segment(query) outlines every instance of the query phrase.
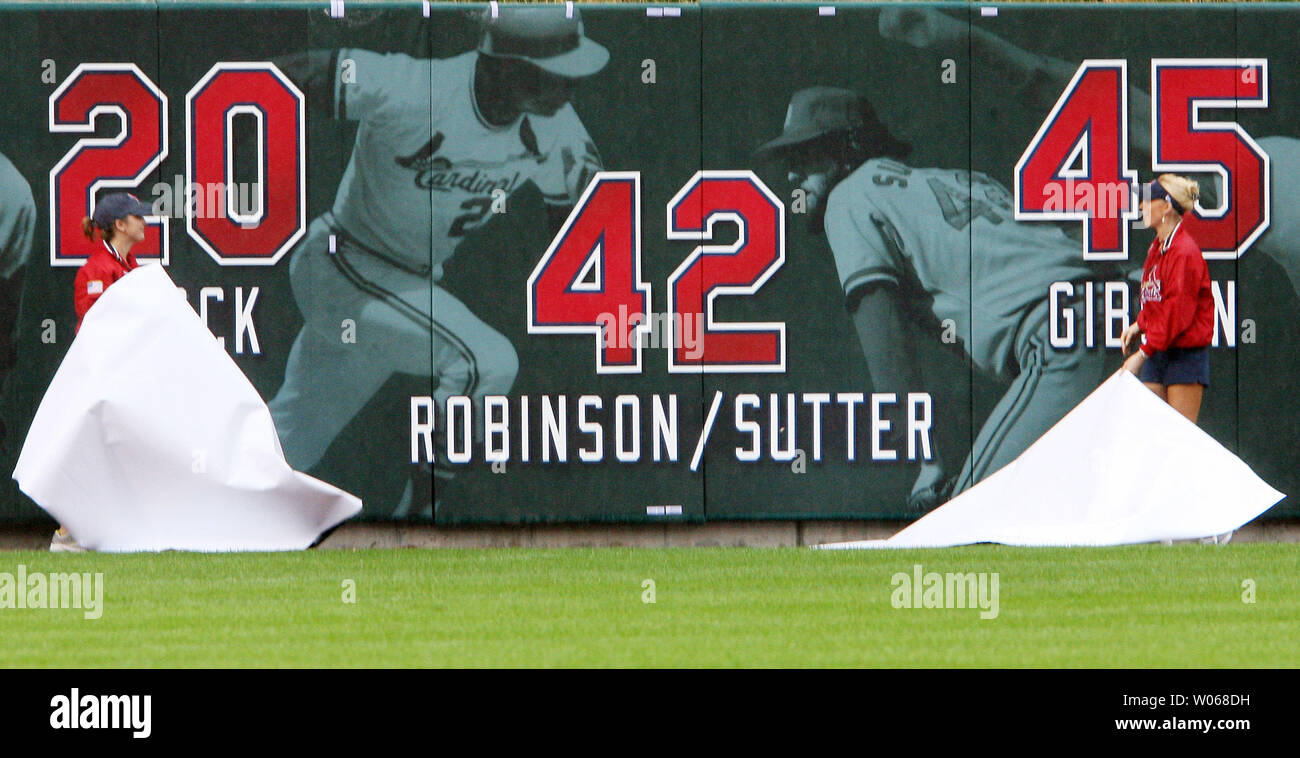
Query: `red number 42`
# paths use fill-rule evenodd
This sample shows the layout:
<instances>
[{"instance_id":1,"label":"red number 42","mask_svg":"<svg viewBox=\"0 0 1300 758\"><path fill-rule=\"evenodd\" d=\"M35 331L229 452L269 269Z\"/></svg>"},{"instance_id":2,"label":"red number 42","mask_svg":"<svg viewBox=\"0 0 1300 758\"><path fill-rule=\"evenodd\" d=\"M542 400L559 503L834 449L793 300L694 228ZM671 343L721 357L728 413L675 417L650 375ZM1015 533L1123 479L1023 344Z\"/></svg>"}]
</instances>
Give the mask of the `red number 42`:
<instances>
[{"instance_id":1,"label":"red number 42","mask_svg":"<svg viewBox=\"0 0 1300 758\"><path fill-rule=\"evenodd\" d=\"M1217 174L1224 192L1215 208L1198 207L1184 219L1207 259L1236 259L1269 227L1269 157L1237 123L1203 119L1202 108L1262 108L1268 105L1267 59L1153 59L1151 63L1152 169L1156 172L1207 172ZM1141 216L1135 201L1137 174L1128 167L1128 97L1127 64L1125 60L1087 60L1082 63L1017 164L1015 174L1015 215L1018 220L1081 220L1084 226L1083 258L1098 260L1128 259L1127 223Z\"/></svg>"},{"instance_id":2,"label":"red number 42","mask_svg":"<svg viewBox=\"0 0 1300 758\"><path fill-rule=\"evenodd\" d=\"M668 311L660 317L662 329L670 333L668 367L670 372L783 372L786 364L785 322L720 322L714 318L714 302L720 296L753 294L785 263L784 204L750 171L700 171L667 204L668 238L701 242L667 279ZM641 279L640 212L640 176L638 172L601 172L593 179L528 280L529 333L595 334L597 374L641 372L642 335L651 331L653 318L649 285ZM740 232L734 244L709 246L717 222L733 222Z\"/></svg>"}]
</instances>

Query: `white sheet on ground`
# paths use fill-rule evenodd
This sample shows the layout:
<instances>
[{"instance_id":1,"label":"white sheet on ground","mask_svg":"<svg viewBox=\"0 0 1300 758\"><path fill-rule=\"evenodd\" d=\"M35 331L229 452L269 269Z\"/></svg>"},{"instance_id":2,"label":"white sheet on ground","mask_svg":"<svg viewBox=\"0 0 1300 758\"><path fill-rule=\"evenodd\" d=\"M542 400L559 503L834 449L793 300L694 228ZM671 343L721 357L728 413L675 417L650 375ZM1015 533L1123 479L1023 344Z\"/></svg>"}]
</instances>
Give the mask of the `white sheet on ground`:
<instances>
[{"instance_id":1,"label":"white sheet on ground","mask_svg":"<svg viewBox=\"0 0 1300 758\"><path fill-rule=\"evenodd\" d=\"M1105 382L1010 464L888 539L824 544L821 548L941 547L986 542L1026 546L1099 546L1206 537L1236 529L1263 513L1285 496L1262 481L1244 462L1142 385L1131 373L1121 371Z\"/></svg>"},{"instance_id":2,"label":"white sheet on ground","mask_svg":"<svg viewBox=\"0 0 1300 758\"><path fill-rule=\"evenodd\" d=\"M101 551L152 551L170 549L204 551L306 549L322 532L360 512L361 502L355 496L291 469L284 459L270 413L260 396L196 314L161 265L145 265L116 282L90 310L38 408L13 475L24 492L66 527L82 546Z\"/></svg>"}]
</instances>

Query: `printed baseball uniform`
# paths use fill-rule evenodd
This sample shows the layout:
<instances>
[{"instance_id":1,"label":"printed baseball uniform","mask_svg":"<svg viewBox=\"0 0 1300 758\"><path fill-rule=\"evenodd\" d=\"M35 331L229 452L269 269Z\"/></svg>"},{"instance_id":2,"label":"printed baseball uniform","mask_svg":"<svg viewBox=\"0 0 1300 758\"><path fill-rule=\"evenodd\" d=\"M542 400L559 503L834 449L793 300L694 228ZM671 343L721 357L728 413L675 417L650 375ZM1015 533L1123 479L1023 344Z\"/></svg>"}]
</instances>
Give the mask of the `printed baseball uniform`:
<instances>
[{"instance_id":1,"label":"printed baseball uniform","mask_svg":"<svg viewBox=\"0 0 1300 758\"><path fill-rule=\"evenodd\" d=\"M29 260L35 235L36 213L30 186L5 155L0 155L0 280L7 280Z\"/></svg>"},{"instance_id":2,"label":"printed baseball uniform","mask_svg":"<svg viewBox=\"0 0 1300 758\"><path fill-rule=\"evenodd\" d=\"M15 280L15 274L29 261L35 237L36 213L30 186L5 155L0 154L0 459L8 462L6 436L7 422L10 418L12 395L8 388L9 375L17 358L14 342L22 299L21 280Z\"/></svg>"},{"instance_id":3,"label":"printed baseball uniform","mask_svg":"<svg viewBox=\"0 0 1300 758\"><path fill-rule=\"evenodd\" d=\"M1050 348L1047 297L1052 281L1085 281L1096 274L1083 260L1079 247L1054 226L1019 224L1012 220L1011 197L1005 188L985 175L959 170L909 167L887 158L867 161L831 192L826 213L827 234L846 296L871 283L884 282L897 287L903 307L924 309L938 331L940 321L951 320L975 367L1012 384L979 431L954 489L959 493L1018 456L1104 378L1104 358L1099 350ZM866 356L869 363L889 357Z\"/></svg>"},{"instance_id":4,"label":"printed baseball uniform","mask_svg":"<svg viewBox=\"0 0 1300 758\"><path fill-rule=\"evenodd\" d=\"M1269 228L1254 244L1252 249L1268 255L1283 266L1297 295L1300 295L1300 252L1295 241L1300 238L1300 212L1292 211L1286 199L1294 195L1290 191L1300 175L1300 140L1282 136L1270 136L1259 138L1258 144L1269 155L1271 166L1270 174L1272 207Z\"/></svg>"},{"instance_id":5,"label":"printed baseball uniform","mask_svg":"<svg viewBox=\"0 0 1300 758\"><path fill-rule=\"evenodd\" d=\"M299 470L315 466L337 434L394 372L428 375L431 353L433 374L438 380L434 395L439 406L451 395L483 396L508 392L517 372L517 356L511 343L480 320L454 296L437 286L444 262L453 255L461 239L488 219L493 201L532 181L549 204L571 206L599 165L595 149L574 110L567 104L551 117L525 115L505 127L490 126L480 113L472 90L478 52L435 61L344 48L336 58L353 66L352 84L338 84L335 116L360 121L356 141L332 211L316 220L291 259L291 283L306 322L291 351L283 387L270 404L288 461ZM355 321L356 345L341 340L342 322Z\"/></svg>"}]
</instances>

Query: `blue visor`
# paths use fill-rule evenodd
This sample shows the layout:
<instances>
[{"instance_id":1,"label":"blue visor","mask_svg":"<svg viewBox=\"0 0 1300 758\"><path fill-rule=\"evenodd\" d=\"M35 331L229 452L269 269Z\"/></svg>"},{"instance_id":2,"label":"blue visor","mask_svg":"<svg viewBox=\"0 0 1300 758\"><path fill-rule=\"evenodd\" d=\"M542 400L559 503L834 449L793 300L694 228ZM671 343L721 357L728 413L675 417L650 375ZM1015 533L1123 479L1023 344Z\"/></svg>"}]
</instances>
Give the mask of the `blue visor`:
<instances>
[{"instance_id":1,"label":"blue visor","mask_svg":"<svg viewBox=\"0 0 1300 758\"><path fill-rule=\"evenodd\" d=\"M1165 200L1172 206L1175 211L1181 215L1186 211L1184 209L1158 181L1154 180L1143 187L1143 200L1148 202L1152 200L1159 199Z\"/></svg>"}]
</instances>

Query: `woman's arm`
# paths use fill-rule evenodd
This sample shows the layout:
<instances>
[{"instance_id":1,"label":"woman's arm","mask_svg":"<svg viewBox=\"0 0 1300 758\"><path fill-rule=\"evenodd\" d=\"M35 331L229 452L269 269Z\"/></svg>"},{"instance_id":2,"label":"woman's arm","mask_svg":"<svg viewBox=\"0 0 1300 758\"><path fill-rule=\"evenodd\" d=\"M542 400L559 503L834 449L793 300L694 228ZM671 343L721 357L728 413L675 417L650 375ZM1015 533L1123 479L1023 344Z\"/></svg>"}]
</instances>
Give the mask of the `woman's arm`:
<instances>
[{"instance_id":1,"label":"woman's arm","mask_svg":"<svg viewBox=\"0 0 1300 758\"><path fill-rule=\"evenodd\" d=\"M1147 355L1142 350L1137 350L1124 361L1123 368L1136 376L1139 375L1141 369L1147 359Z\"/></svg>"},{"instance_id":2,"label":"woman's arm","mask_svg":"<svg viewBox=\"0 0 1300 758\"><path fill-rule=\"evenodd\" d=\"M1126 358L1138 348L1142 335L1142 330L1136 319L1124 330L1121 340L1122 355Z\"/></svg>"}]
</instances>

